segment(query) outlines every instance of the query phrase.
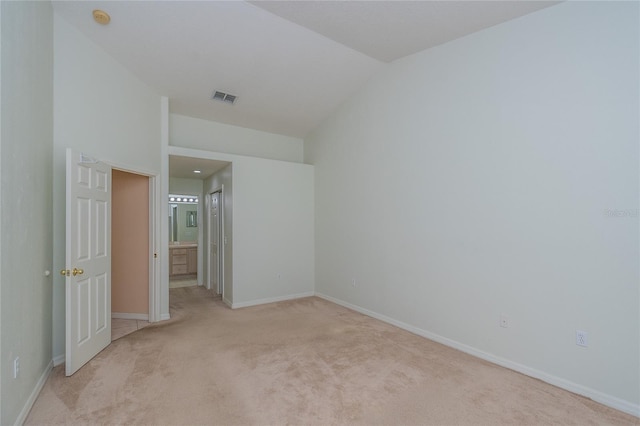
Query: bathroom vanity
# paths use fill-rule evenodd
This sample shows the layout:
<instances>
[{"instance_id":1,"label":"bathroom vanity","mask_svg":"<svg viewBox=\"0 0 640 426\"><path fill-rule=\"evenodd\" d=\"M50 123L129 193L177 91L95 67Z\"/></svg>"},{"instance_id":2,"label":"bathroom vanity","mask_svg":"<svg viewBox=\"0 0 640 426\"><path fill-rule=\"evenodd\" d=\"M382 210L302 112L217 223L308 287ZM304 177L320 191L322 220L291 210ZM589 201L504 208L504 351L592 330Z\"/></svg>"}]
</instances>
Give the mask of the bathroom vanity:
<instances>
[{"instance_id":1,"label":"bathroom vanity","mask_svg":"<svg viewBox=\"0 0 640 426\"><path fill-rule=\"evenodd\" d=\"M185 242L181 243L169 243L169 261L170 269L169 273L171 277L183 275L193 275L197 274L197 243L188 243Z\"/></svg>"}]
</instances>

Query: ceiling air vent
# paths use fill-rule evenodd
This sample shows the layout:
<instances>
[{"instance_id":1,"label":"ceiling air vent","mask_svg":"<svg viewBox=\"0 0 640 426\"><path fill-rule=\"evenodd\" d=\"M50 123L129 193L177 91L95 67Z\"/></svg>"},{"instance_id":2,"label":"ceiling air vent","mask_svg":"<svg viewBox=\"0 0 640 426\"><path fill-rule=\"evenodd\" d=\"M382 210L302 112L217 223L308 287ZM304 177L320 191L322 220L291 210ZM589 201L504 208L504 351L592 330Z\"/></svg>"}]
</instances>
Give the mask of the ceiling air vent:
<instances>
[{"instance_id":1,"label":"ceiling air vent","mask_svg":"<svg viewBox=\"0 0 640 426\"><path fill-rule=\"evenodd\" d=\"M212 96L212 99L215 100L221 101L226 103L233 104L237 98L237 96L218 91L215 91Z\"/></svg>"}]
</instances>

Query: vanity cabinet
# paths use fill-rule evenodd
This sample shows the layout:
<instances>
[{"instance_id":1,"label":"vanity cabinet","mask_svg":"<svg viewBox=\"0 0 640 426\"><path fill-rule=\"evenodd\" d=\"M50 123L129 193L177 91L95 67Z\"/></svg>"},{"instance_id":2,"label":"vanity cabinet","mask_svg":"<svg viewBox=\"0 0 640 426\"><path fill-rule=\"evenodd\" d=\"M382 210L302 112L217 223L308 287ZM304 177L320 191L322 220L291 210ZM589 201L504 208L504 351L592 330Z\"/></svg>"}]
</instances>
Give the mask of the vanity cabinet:
<instances>
[{"instance_id":1,"label":"vanity cabinet","mask_svg":"<svg viewBox=\"0 0 640 426\"><path fill-rule=\"evenodd\" d=\"M197 246L193 246L189 247L170 247L169 254L170 276L180 275L195 274L197 273Z\"/></svg>"},{"instance_id":2,"label":"vanity cabinet","mask_svg":"<svg viewBox=\"0 0 640 426\"><path fill-rule=\"evenodd\" d=\"M197 274L197 247L192 247L194 248L189 248L188 247L186 256L187 258L187 273L190 274Z\"/></svg>"}]
</instances>

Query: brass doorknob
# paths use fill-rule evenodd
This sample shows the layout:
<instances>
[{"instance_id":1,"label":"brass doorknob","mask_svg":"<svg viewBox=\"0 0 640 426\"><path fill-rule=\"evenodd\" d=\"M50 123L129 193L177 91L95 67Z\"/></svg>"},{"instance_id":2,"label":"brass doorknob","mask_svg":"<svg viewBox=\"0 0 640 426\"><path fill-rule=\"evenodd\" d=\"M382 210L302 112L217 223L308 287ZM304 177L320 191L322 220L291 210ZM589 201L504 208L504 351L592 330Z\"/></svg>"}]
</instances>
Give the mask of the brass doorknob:
<instances>
[{"instance_id":1,"label":"brass doorknob","mask_svg":"<svg viewBox=\"0 0 640 426\"><path fill-rule=\"evenodd\" d=\"M65 269L61 269L63 270L60 270L60 274L64 276L66 276L70 275L70 271Z\"/></svg>"},{"instance_id":2,"label":"brass doorknob","mask_svg":"<svg viewBox=\"0 0 640 426\"><path fill-rule=\"evenodd\" d=\"M74 276L78 275L82 275L84 271L82 270L84 269L74 268L72 271L72 275Z\"/></svg>"}]
</instances>

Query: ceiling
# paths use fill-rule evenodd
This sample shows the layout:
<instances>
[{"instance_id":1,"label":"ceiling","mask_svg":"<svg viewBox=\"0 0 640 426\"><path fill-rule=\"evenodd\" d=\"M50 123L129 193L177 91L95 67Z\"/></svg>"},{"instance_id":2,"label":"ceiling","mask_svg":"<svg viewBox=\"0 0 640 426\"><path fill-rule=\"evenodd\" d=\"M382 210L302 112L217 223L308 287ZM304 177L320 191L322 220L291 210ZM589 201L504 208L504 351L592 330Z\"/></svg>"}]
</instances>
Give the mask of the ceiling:
<instances>
[{"instance_id":1,"label":"ceiling","mask_svg":"<svg viewBox=\"0 0 640 426\"><path fill-rule=\"evenodd\" d=\"M426 49L557 3L545 1L315 1L126 1L52 1L55 12L84 34L161 95L167 96L173 113L295 137L303 137L391 61ZM93 9L102 9L111 15L111 23L105 27L92 20ZM211 95L216 90L239 96L234 104L211 100Z\"/></svg>"},{"instance_id":2,"label":"ceiling","mask_svg":"<svg viewBox=\"0 0 640 426\"><path fill-rule=\"evenodd\" d=\"M543 8L558 2L530 1L417 1L252 1L251 3L272 13L382 62L390 62L480 30Z\"/></svg>"},{"instance_id":3,"label":"ceiling","mask_svg":"<svg viewBox=\"0 0 640 426\"><path fill-rule=\"evenodd\" d=\"M169 158L169 176L175 178L195 179L204 180L225 167L231 163L223 161L177 156L170 155ZM195 173L194 170L200 171L200 173Z\"/></svg>"}]
</instances>

